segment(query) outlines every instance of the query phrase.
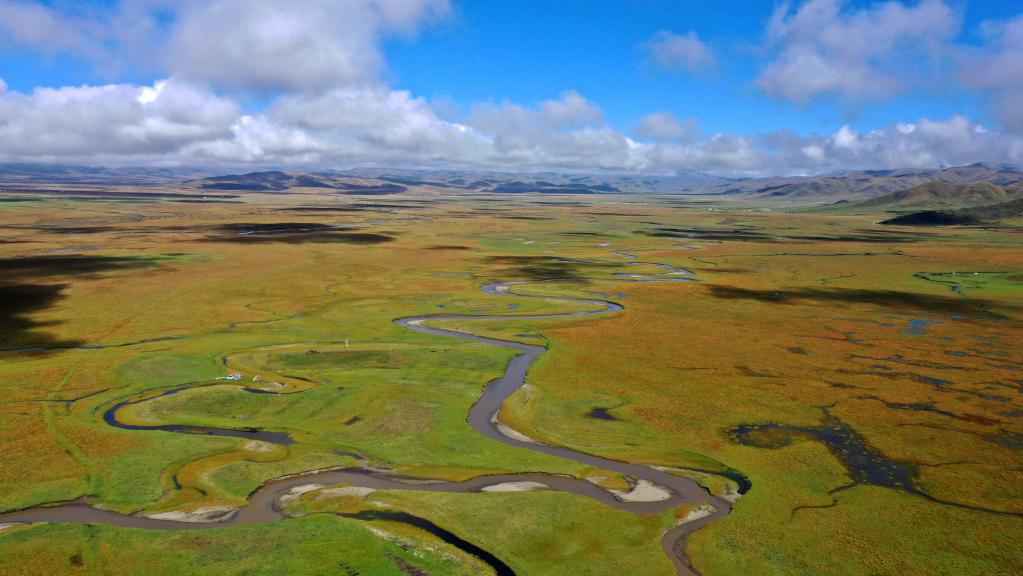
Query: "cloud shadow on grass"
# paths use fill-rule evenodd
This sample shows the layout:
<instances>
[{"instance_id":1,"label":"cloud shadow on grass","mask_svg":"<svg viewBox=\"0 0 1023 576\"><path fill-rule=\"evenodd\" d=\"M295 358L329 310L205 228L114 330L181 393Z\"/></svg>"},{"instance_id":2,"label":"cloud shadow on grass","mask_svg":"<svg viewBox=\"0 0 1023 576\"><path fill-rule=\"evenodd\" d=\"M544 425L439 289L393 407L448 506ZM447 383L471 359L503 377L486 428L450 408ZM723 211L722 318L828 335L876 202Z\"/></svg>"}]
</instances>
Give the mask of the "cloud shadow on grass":
<instances>
[{"instance_id":1,"label":"cloud shadow on grass","mask_svg":"<svg viewBox=\"0 0 1023 576\"><path fill-rule=\"evenodd\" d=\"M776 304L793 304L799 301L836 302L849 304L864 303L898 309L913 308L940 313L975 313L977 304L992 306L997 303L975 300L967 301L958 297L891 290L836 288L804 288L794 289L760 290L721 285L709 285L710 294L716 298L735 300L751 300ZM1019 307L998 303L999 307L1018 311Z\"/></svg>"},{"instance_id":2,"label":"cloud shadow on grass","mask_svg":"<svg viewBox=\"0 0 1023 576\"><path fill-rule=\"evenodd\" d=\"M587 274L587 269L600 268L618 268L619 264L608 264L572 261L546 256L491 256L486 259L487 263L502 267L498 274L508 278L524 278L533 280L556 279L587 280L593 276L592 272Z\"/></svg>"},{"instance_id":3,"label":"cloud shadow on grass","mask_svg":"<svg viewBox=\"0 0 1023 576\"><path fill-rule=\"evenodd\" d=\"M395 240L394 235L378 233L353 231L349 228L317 223L286 222L282 223L233 223L216 226L211 229L219 233L206 240L216 242L247 243L284 243L293 244L316 243L338 243L362 245L382 244Z\"/></svg>"},{"instance_id":4,"label":"cloud shadow on grass","mask_svg":"<svg viewBox=\"0 0 1023 576\"><path fill-rule=\"evenodd\" d=\"M50 277L85 276L118 270L142 269L156 265L158 259L104 256L60 255L0 259L0 350L31 348L66 348L82 345L77 341L61 340L44 331L45 327L52 326L57 322L43 322L32 318L34 314L50 308L65 297L64 293L69 285L65 283L43 283L39 281Z\"/></svg>"}]
</instances>

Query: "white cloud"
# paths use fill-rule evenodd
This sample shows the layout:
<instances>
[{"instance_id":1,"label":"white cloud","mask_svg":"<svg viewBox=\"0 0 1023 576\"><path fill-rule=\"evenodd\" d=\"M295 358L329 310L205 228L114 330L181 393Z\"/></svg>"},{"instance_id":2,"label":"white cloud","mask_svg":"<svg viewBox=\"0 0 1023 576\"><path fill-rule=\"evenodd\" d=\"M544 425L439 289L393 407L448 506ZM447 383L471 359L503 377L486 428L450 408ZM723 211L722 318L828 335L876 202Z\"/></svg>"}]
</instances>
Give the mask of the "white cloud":
<instances>
[{"instance_id":1,"label":"white cloud","mask_svg":"<svg viewBox=\"0 0 1023 576\"><path fill-rule=\"evenodd\" d=\"M602 110L574 91L566 91L557 99L544 100L535 108L528 108L519 104L507 102L497 104L488 102L474 105L466 122L482 132L501 135L501 139L512 145L517 141L538 138L556 131L574 129L602 124L603 120Z\"/></svg>"},{"instance_id":2,"label":"white cloud","mask_svg":"<svg viewBox=\"0 0 1023 576\"><path fill-rule=\"evenodd\" d=\"M694 118L689 118L683 121L670 112L660 112L643 116L633 131L640 138L659 142L670 141L678 141L682 142L691 140L699 135L699 122Z\"/></svg>"},{"instance_id":3,"label":"white cloud","mask_svg":"<svg viewBox=\"0 0 1023 576\"><path fill-rule=\"evenodd\" d=\"M209 150L220 160L328 165L372 162L422 163L469 157L488 144L465 125L440 120L424 99L412 97L408 92L375 88L338 90L309 96L287 96L278 101L263 115L242 117L232 128L233 138L201 145L196 151Z\"/></svg>"},{"instance_id":4,"label":"white cloud","mask_svg":"<svg viewBox=\"0 0 1023 576\"><path fill-rule=\"evenodd\" d=\"M603 122L603 113L601 109L574 91L567 91L558 99L541 102L540 109L544 122L552 127L563 128L577 127L599 123Z\"/></svg>"},{"instance_id":5,"label":"white cloud","mask_svg":"<svg viewBox=\"0 0 1023 576\"><path fill-rule=\"evenodd\" d=\"M374 83L384 64L379 44L387 36L413 34L424 23L449 12L449 0L205 0L122 0L108 7L60 2L54 8L42 3L17 0L0 0L0 40L35 49L89 57L105 74L130 65L169 74L193 82L204 82L226 87L264 91L305 91Z\"/></svg>"},{"instance_id":6,"label":"white cloud","mask_svg":"<svg viewBox=\"0 0 1023 576\"><path fill-rule=\"evenodd\" d=\"M384 62L378 45L382 35L411 32L425 18L444 12L448 6L446 0L293 0L289 2L274 0L218 0L180 13L173 32L168 59L171 70L182 77L247 89L297 91L316 90L348 85L363 85L374 82Z\"/></svg>"},{"instance_id":7,"label":"white cloud","mask_svg":"<svg viewBox=\"0 0 1023 576\"><path fill-rule=\"evenodd\" d=\"M983 50L967 59L962 74L963 79L968 86L986 93L990 97L993 110L996 116L1006 128L1016 133L1023 134L1023 15L1007 22L989 22L984 27L990 43Z\"/></svg>"},{"instance_id":8,"label":"white cloud","mask_svg":"<svg viewBox=\"0 0 1023 576\"><path fill-rule=\"evenodd\" d=\"M984 162L1017 164L1023 162L1023 139L993 132L961 116L954 116L946 120L921 119L914 123L899 123L880 129L860 133L846 124L830 136L801 137L784 131L764 136L762 145L771 150L775 161L774 171L817 172L823 170L845 168L928 168Z\"/></svg>"},{"instance_id":9,"label":"white cloud","mask_svg":"<svg viewBox=\"0 0 1023 576\"><path fill-rule=\"evenodd\" d=\"M660 31L643 46L653 61L666 70L678 70L690 72L700 71L715 66L716 58L710 47L700 39L696 32L690 31L683 35L679 35L669 31Z\"/></svg>"},{"instance_id":10,"label":"white cloud","mask_svg":"<svg viewBox=\"0 0 1023 576\"><path fill-rule=\"evenodd\" d=\"M923 0L912 6L897 0L873 4L861 9L847 8L845 0L809 0L793 11L787 3L779 6L770 20L767 33L772 58L757 80L759 87L773 97L798 102L805 102L819 95L832 95L851 100L864 100L885 98L906 90L909 86L932 80L960 27L960 16L942 0Z\"/></svg>"},{"instance_id":11,"label":"white cloud","mask_svg":"<svg viewBox=\"0 0 1023 576\"><path fill-rule=\"evenodd\" d=\"M147 85L118 84L11 90L0 78L0 160L55 160L84 163L238 164L342 167L360 164L471 167L515 170L560 169L669 172L688 169L739 174L809 173L842 168L924 167L980 161L1023 163L1021 138L987 130L959 115L940 121L925 119L864 132L845 125L829 135L802 135L781 131L755 136L701 133L698 121L662 112L641 117L629 136L606 124L601 108L573 90L531 105L508 102L475 104L466 115L381 83L381 41L389 35L414 33L426 22L449 11L448 0L296 0L287 4L272 0L124 0L105 13L93 6L86 10L67 0L47 5L18 0L0 0L0 39L52 52L140 54L168 72L167 79ZM884 97L918 82L908 64L946 55L960 21L943 0L889 1L855 9L838 0L810 0L793 9L778 8L768 30L772 60L758 80L761 86L776 97L800 101L827 93L853 99ZM1022 19L988 25L989 43L973 52L961 77L969 86L988 94L1004 125L1023 130L1023 31ZM652 59L667 68L691 71L714 66L715 55L693 31L683 35L661 32L645 45ZM269 105L246 114L235 100L255 93L270 94Z\"/></svg>"},{"instance_id":12,"label":"white cloud","mask_svg":"<svg viewBox=\"0 0 1023 576\"><path fill-rule=\"evenodd\" d=\"M785 131L750 137L724 133L703 136L692 125L666 113L645 117L637 141L602 123L598 108L574 91L530 107L512 103L479 105L464 120L443 119L425 99L380 86L343 88L281 97L262 113L243 114L236 103L180 79L173 78L146 86L120 84L39 89L32 92L0 91L0 161L57 160L76 163L264 165L335 168L364 164L522 170L559 169L668 172L699 171L752 175L820 172L840 168L898 168L966 164L978 161L1023 163L1023 139L992 132L959 116L942 121L923 119L863 133L845 125L831 135L802 136Z\"/></svg>"},{"instance_id":13,"label":"white cloud","mask_svg":"<svg viewBox=\"0 0 1023 576\"><path fill-rule=\"evenodd\" d=\"M107 157L129 158L138 155L173 154L183 146L202 140L226 135L239 112L236 105L205 90L178 81L170 80L146 87L121 84L37 89L30 94L8 91L0 92L0 157L16 158Z\"/></svg>"},{"instance_id":14,"label":"white cloud","mask_svg":"<svg viewBox=\"0 0 1023 576\"><path fill-rule=\"evenodd\" d=\"M79 46L83 43L85 36L83 29L84 22L77 22L42 4L15 0L0 0L0 39L6 36L11 42L49 51L56 51Z\"/></svg>"}]
</instances>

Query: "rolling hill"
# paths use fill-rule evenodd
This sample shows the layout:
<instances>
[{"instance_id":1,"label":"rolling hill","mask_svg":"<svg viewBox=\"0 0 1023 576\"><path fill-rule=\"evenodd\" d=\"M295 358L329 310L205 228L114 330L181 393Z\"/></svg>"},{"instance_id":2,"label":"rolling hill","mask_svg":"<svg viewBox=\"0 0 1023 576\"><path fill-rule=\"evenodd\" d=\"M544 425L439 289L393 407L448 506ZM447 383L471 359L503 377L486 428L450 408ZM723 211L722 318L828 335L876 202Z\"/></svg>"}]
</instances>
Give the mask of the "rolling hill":
<instances>
[{"instance_id":1,"label":"rolling hill","mask_svg":"<svg viewBox=\"0 0 1023 576\"><path fill-rule=\"evenodd\" d=\"M966 208L954 210L928 210L906 214L881 222L887 225L920 226L979 225L1023 216L1023 198L1016 199L992 205Z\"/></svg>"},{"instance_id":2,"label":"rolling hill","mask_svg":"<svg viewBox=\"0 0 1023 576\"><path fill-rule=\"evenodd\" d=\"M873 208L890 209L913 208L959 208L990 205L1005 202L1023 196L1023 185L1004 187L987 182L980 182L968 184L954 184L943 182L931 182L908 189L896 191L855 203L850 207L857 208Z\"/></svg>"},{"instance_id":3,"label":"rolling hill","mask_svg":"<svg viewBox=\"0 0 1023 576\"><path fill-rule=\"evenodd\" d=\"M843 200L852 202L870 199L932 183L957 184L988 183L998 187L1023 185L1023 172L1011 167L975 164L961 167L927 170L923 169L850 171L827 175L805 177L765 178L742 180L702 187L699 191L704 193L735 195L751 200L787 201L796 203L831 202Z\"/></svg>"},{"instance_id":4,"label":"rolling hill","mask_svg":"<svg viewBox=\"0 0 1023 576\"><path fill-rule=\"evenodd\" d=\"M407 187L397 183L377 180L366 181L362 180L356 181L329 176L315 174L289 173L278 171L266 171L235 175L216 176L185 182L185 185L192 186L202 190L263 192L281 192L303 188L330 189L353 195L382 195L397 194L407 191Z\"/></svg>"}]
</instances>

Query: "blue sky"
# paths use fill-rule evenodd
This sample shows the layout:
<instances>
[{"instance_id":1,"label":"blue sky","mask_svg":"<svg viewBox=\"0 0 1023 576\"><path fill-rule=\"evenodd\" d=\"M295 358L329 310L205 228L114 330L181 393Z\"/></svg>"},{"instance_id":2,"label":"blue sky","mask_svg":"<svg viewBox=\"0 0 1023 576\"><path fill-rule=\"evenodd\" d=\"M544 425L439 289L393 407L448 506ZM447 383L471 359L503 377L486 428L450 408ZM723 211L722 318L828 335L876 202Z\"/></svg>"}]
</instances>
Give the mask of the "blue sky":
<instances>
[{"instance_id":1,"label":"blue sky","mask_svg":"<svg viewBox=\"0 0 1023 576\"><path fill-rule=\"evenodd\" d=\"M98 0L93 2L0 0L0 71L9 119L0 104L0 136L31 132L20 118L51 105L48 123L84 98L104 110L110 97L87 88L117 83L127 125L122 131L145 141L134 156L128 143L115 150L0 146L0 159L80 160L294 164L436 163L537 169L546 157L555 167L662 171L805 172L898 164L941 165L968 161L1015 162L1023 153L1016 136L1023 128L1023 107L1013 103L1023 86L1023 67L1011 64L1023 51L1023 5L989 0L794 1L787 4L745 0L567 0L563 1L415 0L297 0L287 6L267 0ZM161 82L174 88L159 93L173 113L173 122L156 106L138 107L128 94ZM57 99L31 96L43 87L65 89ZM200 106L196 119L182 119L188 106ZM328 116L308 123L301 110ZM169 127L165 133L137 133L157 125ZM378 131L359 119L380 117ZM353 118L333 118L331 109L342 109ZM58 124L84 143L90 137ZM252 144L256 129L269 141ZM660 122L665 129L636 130ZM467 155L483 145L487 154ZM220 127L190 122L223 122ZM287 143L279 139L304 131Z\"/></svg>"},{"instance_id":2,"label":"blue sky","mask_svg":"<svg viewBox=\"0 0 1023 576\"><path fill-rule=\"evenodd\" d=\"M386 48L396 85L427 96L447 96L461 103L490 99L528 102L541 100L566 89L574 89L601 104L611 122L623 129L654 108L668 110L682 116L698 115L706 129L744 134L787 128L801 133L828 131L850 120L867 130L923 116L942 117L954 114L980 115L973 95L956 89L943 93L922 91L886 102L853 106L824 98L806 106L779 102L760 93L753 83L764 61L756 46L776 5L763 0L600 0L495 2L476 0L459 5L449 23L424 32L413 40L391 41ZM701 75L666 73L652 66L639 47L659 30L694 31L723 54L719 68ZM1012 2L988 0L957 4L964 17L963 39L970 40L984 21L1009 17L1023 10ZM871 2L849 2L849 6L870 6Z\"/></svg>"}]
</instances>

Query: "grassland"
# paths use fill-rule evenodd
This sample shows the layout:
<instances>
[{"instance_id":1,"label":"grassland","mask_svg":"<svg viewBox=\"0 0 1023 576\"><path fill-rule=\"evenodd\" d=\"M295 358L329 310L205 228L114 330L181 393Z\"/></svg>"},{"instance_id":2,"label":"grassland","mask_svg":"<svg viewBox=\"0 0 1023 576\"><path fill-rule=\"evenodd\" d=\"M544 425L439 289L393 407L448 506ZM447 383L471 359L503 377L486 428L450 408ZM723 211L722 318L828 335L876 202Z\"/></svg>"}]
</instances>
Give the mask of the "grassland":
<instances>
[{"instance_id":1,"label":"grassland","mask_svg":"<svg viewBox=\"0 0 1023 576\"><path fill-rule=\"evenodd\" d=\"M488 281L560 278L568 282L519 286L519 293L609 299L627 307L621 314L583 319L493 321L443 325L550 347L501 414L506 422L534 439L616 459L708 473L702 482L723 492L738 472L753 484L728 516L691 536L686 554L703 574L1011 574L1023 571L1023 401L1023 232L1016 226L910 231L875 225L880 216L771 213L733 205L648 197L392 198L386 202L358 201L308 191L286 195L252 194L232 203L52 198L0 203L0 440L5 448L0 475L0 510L85 498L99 506L139 515L242 504L261 483L286 474L358 463L423 478L461 480L487 474L535 471L593 477L600 472L481 437L464 419L485 383L500 375L512 353L484 345L418 334L391 323L394 318L426 314L525 314L583 310L588 305L483 295L478 286ZM398 509L428 519L503 559L519 574L670 574L658 540L679 514L636 516L572 495L555 493L457 494L381 491L366 499L305 497L293 506L303 519L201 532L161 533L100 526L42 525L0 531L0 564L27 574L124 573L296 574L409 572L406 564L433 574L480 573L479 561L413 526L333 516L368 509ZM287 433L295 442L284 446L245 439L110 427L103 416L118 405L118 420L137 426L184 425ZM615 274L664 275L658 263L693 270L692 282L640 282Z\"/></svg>"}]
</instances>

